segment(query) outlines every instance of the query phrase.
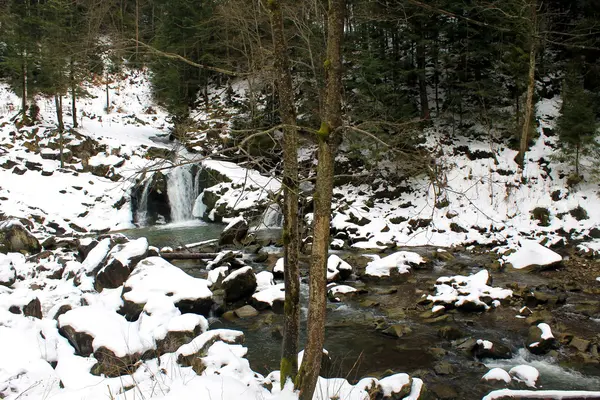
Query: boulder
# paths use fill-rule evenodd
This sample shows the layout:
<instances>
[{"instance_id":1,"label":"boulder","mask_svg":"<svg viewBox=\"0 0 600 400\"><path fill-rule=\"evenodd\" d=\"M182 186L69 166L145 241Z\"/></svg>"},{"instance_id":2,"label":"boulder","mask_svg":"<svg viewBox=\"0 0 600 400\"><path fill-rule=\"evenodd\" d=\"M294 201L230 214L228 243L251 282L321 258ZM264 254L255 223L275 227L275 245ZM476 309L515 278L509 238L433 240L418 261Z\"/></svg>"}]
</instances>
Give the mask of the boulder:
<instances>
[{"instance_id":1,"label":"boulder","mask_svg":"<svg viewBox=\"0 0 600 400\"><path fill-rule=\"evenodd\" d=\"M8 220L0 222L0 253L19 252L24 252L33 254L38 253L41 249L40 243L34 235L17 219L8 219Z\"/></svg>"},{"instance_id":2,"label":"boulder","mask_svg":"<svg viewBox=\"0 0 600 400\"><path fill-rule=\"evenodd\" d=\"M529 330L527 342L527 347L530 352L537 355L542 355L547 353L554 348L556 344L556 340L552 333L549 325L545 323L539 323L538 325L529 327Z\"/></svg>"},{"instance_id":3,"label":"boulder","mask_svg":"<svg viewBox=\"0 0 600 400\"><path fill-rule=\"evenodd\" d=\"M124 244L115 246L108 255L106 265L101 268L96 275L95 287L97 291L102 291L103 288L116 288L122 285L127 279L130 273L139 261L146 257L148 250L148 242L146 238L140 238Z\"/></svg>"},{"instance_id":4,"label":"boulder","mask_svg":"<svg viewBox=\"0 0 600 400\"><path fill-rule=\"evenodd\" d=\"M232 220L226 227L221 234L219 240L219 245L232 245L236 243L242 241L248 232L249 226L245 219L239 217Z\"/></svg>"},{"instance_id":5,"label":"boulder","mask_svg":"<svg viewBox=\"0 0 600 400\"><path fill-rule=\"evenodd\" d=\"M22 314L22 315L39 319L42 319L43 317L40 300L36 297L30 296L32 295L28 295L15 299L14 303L9 307L8 311L14 314Z\"/></svg>"},{"instance_id":6,"label":"boulder","mask_svg":"<svg viewBox=\"0 0 600 400\"><path fill-rule=\"evenodd\" d=\"M327 263L327 282L342 281L347 280L351 276L352 272L352 267L338 256L334 254L334 255L329 256Z\"/></svg>"},{"instance_id":7,"label":"boulder","mask_svg":"<svg viewBox=\"0 0 600 400\"><path fill-rule=\"evenodd\" d=\"M228 302L232 302L249 297L253 294L257 287L257 282L256 277L251 267L247 266L239 269L231 273L224 279L222 284L225 292L225 300Z\"/></svg>"},{"instance_id":8,"label":"boulder","mask_svg":"<svg viewBox=\"0 0 600 400\"><path fill-rule=\"evenodd\" d=\"M169 302L179 309L181 313L194 313L208 316L213 304L212 293L208 288L209 284L207 280L192 277L160 257L148 257L138 263L136 267L124 284L122 293L123 305L120 312L130 320L136 320L147 302L152 299L158 302Z\"/></svg>"},{"instance_id":9,"label":"boulder","mask_svg":"<svg viewBox=\"0 0 600 400\"><path fill-rule=\"evenodd\" d=\"M201 373L203 369L201 358L205 356L212 345L218 341L230 344L242 344L244 341L244 336L243 332L239 331L224 329L213 329L205 332L195 338L187 344L180 347L175 353L177 357L177 363L185 367L192 367L196 373Z\"/></svg>"}]
</instances>

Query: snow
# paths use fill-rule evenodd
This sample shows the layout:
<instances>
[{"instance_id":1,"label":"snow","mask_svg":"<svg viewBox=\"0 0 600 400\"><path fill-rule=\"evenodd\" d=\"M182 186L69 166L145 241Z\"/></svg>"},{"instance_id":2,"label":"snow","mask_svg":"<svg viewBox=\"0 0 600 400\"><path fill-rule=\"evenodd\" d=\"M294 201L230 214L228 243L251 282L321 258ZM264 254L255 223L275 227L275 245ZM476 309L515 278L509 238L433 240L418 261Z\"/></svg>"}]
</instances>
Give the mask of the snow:
<instances>
[{"instance_id":1,"label":"snow","mask_svg":"<svg viewBox=\"0 0 600 400\"><path fill-rule=\"evenodd\" d=\"M329 288L328 291L335 296L335 295L340 294L346 294L356 292L358 291L354 288L350 286L346 285L336 285Z\"/></svg>"},{"instance_id":2,"label":"snow","mask_svg":"<svg viewBox=\"0 0 600 400\"><path fill-rule=\"evenodd\" d=\"M521 382L525 384L530 387L534 387L539 377L539 372L536 368L529 365L519 365L510 369L509 373L514 380Z\"/></svg>"},{"instance_id":3,"label":"snow","mask_svg":"<svg viewBox=\"0 0 600 400\"><path fill-rule=\"evenodd\" d=\"M366 267L366 274L371 276L380 277L385 277L390 276L392 270L396 270L400 274L405 274L410 272L410 264L422 264L426 261L418 254L413 252L401 251L392 254L383 258L378 258L368 263Z\"/></svg>"},{"instance_id":4,"label":"snow","mask_svg":"<svg viewBox=\"0 0 600 400\"><path fill-rule=\"evenodd\" d=\"M128 266L131 260L131 259L143 256L148 250L148 240L144 237L142 237L122 245L122 247L115 246L114 253L111 250L110 256L114 259L118 260L123 266Z\"/></svg>"},{"instance_id":5,"label":"snow","mask_svg":"<svg viewBox=\"0 0 600 400\"><path fill-rule=\"evenodd\" d=\"M541 323L536 326L541 330L541 337L543 340L547 340L555 338L554 337L554 336L549 325L545 323Z\"/></svg>"},{"instance_id":6,"label":"snow","mask_svg":"<svg viewBox=\"0 0 600 400\"><path fill-rule=\"evenodd\" d=\"M98 243L88 254L86 258L82 264L84 271L89 274L93 272L102 262L106 257L110 249L111 242L109 238L105 238Z\"/></svg>"},{"instance_id":7,"label":"snow","mask_svg":"<svg viewBox=\"0 0 600 400\"><path fill-rule=\"evenodd\" d=\"M243 333L240 331L225 329L213 329L205 332L195 338L189 343L180 347L175 354L178 356L190 356L195 354L209 344L218 340L232 343L243 341Z\"/></svg>"},{"instance_id":8,"label":"snow","mask_svg":"<svg viewBox=\"0 0 600 400\"><path fill-rule=\"evenodd\" d=\"M596 399L600 398L600 391L572 391L550 390L530 391L532 390L520 390L502 389L500 390L494 391L485 396L482 400L492 400L508 398L514 398L518 399L522 398L533 399L551 400L574 399Z\"/></svg>"},{"instance_id":9,"label":"snow","mask_svg":"<svg viewBox=\"0 0 600 400\"><path fill-rule=\"evenodd\" d=\"M284 272L284 258L279 258L276 263L273 269L273 272L276 273L283 274Z\"/></svg>"},{"instance_id":10,"label":"snow","mask_svg":"<svg viewBox=\"0 0 600 400\"><path fill-rule=\"evenodd\" d=\"M482 380L489 381L501 381L506 383L510 383L511 381L511 377L509 373L503 369L501 368L494 368L490 370L482 377Z\"/></svg>"},{"instance_id":11,"label":"snow","mask_svg":"<svg viewBox=\"0 0 600 400\"><path fill-rule=\"evenodd\" d=\"M16 271L11 259L7 255L0 253L0 282L6 283L12 281L16 278Z\"/></svg>"},{"instance_id":12,"label":"snow","mask_svg":"<svg viewBox=\"0 0 600 400\"><path fill-rule=\"evenodd\" d=\"M496 299L502 300L512 296L512 290L488 286L489 274L488 270L483 270L473 275L465 276L442 277L438 278L435 287L435 295L428 295L427 298L436 304L440 303L444 305L452 305L459 307L471 304L478 306L486 310L490 308L481 298Z\"/></svg>"},{"instance_id":13,"label":"snow","mask_svg":"<svg viewBox=\"0 0 600 400\"><path fill-rule=\"evenodd\" d=\"M212 297L212 293L208 288L208 281L201 279L192 277L163 259L159 257L150 257L141 261L128 278L124 287L131 290L123 292L123 298L137 304L145 304L154 297L167 297L174 303L184 300L207 299Z\"/></svg>"},{"instance_id":14,"label":"snow","mask_svg":"<svg viewBox=\"0 0 600 400\"><path fill-rule=\"evenodd\" d=\"M285 301L285 288L284 283L279 283L263 289L254 293L252 297L256 300L262 303L267 303L272 306L275 301Z\"/></svg>"},{"instance_id":15,"label":"snow","mask_svg":"<svg viewBox=\"0 0 600 400\"><path fill-rule=\"evenodd\" d=\"M123 357L130 354L141 354L146 351L154 348L154 338L141 336L139 332L138 324L129 322L123 317L100 306L83 306L67 312L59 317L59 327L71 326L77 332L87 333L94 338L92 343L94 351L102 347L112 350L117 357Z\"/></svg>"},{"instance_id":16,"label":"snow","mask_svg":"<svg viewBox=\"0 0 600 400\"><path fill-rule=\"evenodd\" d=\"M516 269L522 269L533 265L544 266L553 264L562 261L562 256L536 242L537 241L522 239L520 242L520 247L513 253L504 257L504 260L512 265Z\"/></svg>"},{"instance_id":17,"label":"snow","mask_svg":"<svg viewBox=\"0 0 600 400\"><path fill-rule=\"evenodd\" d=\"M491 341L478 339L477 342L477 344L482 345L485 350L490 350L493 348L493 344Z\"/></svg>"},{"instance_id":18,"label":"snow","mask_svg":"<svg viewBox=\"0 0 600 400\"><path fill-rule=\"evenodd\" d=\"M402 389L402 388L410 383L410 378L408 374L402 373L386 377L380 380L379 381L384 397L391 396L395 393L399 393Z\"/></svg>"},{"instance_id":19,"label":"snow","mask_svg":"<svg viewBox=\"0 0 600 400\"><path fill-rule=\"evenodd\" d=\"M263 290L268 289L273 285L274 285L274 277L272 273L268 271L262 271L256 274L256 278L257 282L257 287L256 291L259 292Z\"/></svg>"},{"instance_id":20,"label":"snow","mask_svg":"<svg viewBox=\"0 0 600 400\"><path fill-rule=\"evenodd\" d=\"M224 266L220 267L219 267L209 270L208 274L207 279L209 286L212 286L222 278L226 277L228 272L228 267Z\"/></svg>"}]
</instances>

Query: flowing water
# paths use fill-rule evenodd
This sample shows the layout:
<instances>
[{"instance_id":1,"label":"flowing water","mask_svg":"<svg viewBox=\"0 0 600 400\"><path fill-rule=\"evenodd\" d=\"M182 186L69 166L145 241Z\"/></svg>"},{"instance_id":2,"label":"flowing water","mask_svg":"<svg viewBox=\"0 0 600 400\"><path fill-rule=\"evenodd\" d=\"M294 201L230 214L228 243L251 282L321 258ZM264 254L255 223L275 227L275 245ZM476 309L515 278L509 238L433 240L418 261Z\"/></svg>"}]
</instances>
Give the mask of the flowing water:
<instances>
[{"instance_id":1,"label":"flowing water","mask_svg":"<svg viewBox=\"0 0 600 400\"><path fill-rule=\"evenodd\" d=\"M367 290L367 294L346 298L340 303L328 303L325 347L333 358L325 375L343 377L353 381L365 376L381 376L391 371L408 373L423 379L431 389L441 385L452 387L461 399L476 399L497 388L480 380L490 367L500 367L507 370L519 364L532 365L540 371L539 388L568 390L573 389L600 390L600 368L596 365L587 365L581 362L563 366L549 356L533 356L524 348L529 326L524 319L516 318L519 307L504 305L486 313L447 312L449 319L439 323L428 322L418 315L424 311L416 304L423 294L431 292L433 284L440 275L466 275L477 271L490 259L466 254L457 254L457 260L461 265L459 271L442 262L436 263L433 269L413 271L408 282L394 284L390 282L368 283L352 280L346 284ZM232 321L211 319L212 328L240 329L244 331L248 350L247 356L253 369L263 374L279 369L282 316L266 310L257 317ZM127 234L133 236L146 236L154 246L175 245L216 238L223 226L196 222L192 224L179 224L135 230ZM477 360L459 350L454 342L438 337L438 328L449 325L457 328L467 337L488 340L508 346L513 351L513 358L506 360ZM581 293L569 294L567 305L552 310L556 326L574 332L583 331L587 337L600 329L600 322L592 319L571 319L573 304L589 301L589 296ZM548 283L548 279L538 274L527 274L517 271L493 272L494 286L503 286L508 283L539 285ZM400 338L386 335L375 327L382 324L399 324L410 329ZM305 342L306 310L308 286L302 283L302 321L301 344ZM202 265L178 264L193 276L206 277ZM450 364L453 371L448 374L438 374L433 371L441 363ZM264 264L254 264L247 260L257 272L266 268ZM429 255L431 250L413 250ZM303 271L306 276L306 264L302 265Z\"/></svg>"},{"instance_id":2,"label":"flowing water","mask_svg":"<svg viewBox=\"0 0 600 400\"><path fill-rule=\"evenodd\" d=\"M186 221L192 219L192 209L198 195L198 181L194 178L191 165L184 165L172 169L167 176L167 191L171 212L171 221L176 223Z\"/></svg>"}]
</instances>

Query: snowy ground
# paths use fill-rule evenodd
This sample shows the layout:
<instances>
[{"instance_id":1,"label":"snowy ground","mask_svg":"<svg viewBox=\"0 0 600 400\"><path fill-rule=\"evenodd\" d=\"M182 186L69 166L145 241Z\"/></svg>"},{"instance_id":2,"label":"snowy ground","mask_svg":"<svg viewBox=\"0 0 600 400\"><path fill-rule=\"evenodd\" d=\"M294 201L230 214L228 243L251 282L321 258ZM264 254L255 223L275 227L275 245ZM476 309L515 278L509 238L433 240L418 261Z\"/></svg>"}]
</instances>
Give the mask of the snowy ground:
<instances>
[{"instance_id":1,"label":"snowy ground","mask_svg":"<svg viewBox=\"0 0 600 400\"><path fill-rule=\"evenodd\" d=\"M254 373L245 357L246 349L232 338L240 333L222 332L222 338L206 348L203 358L207 370L201 376L180 361L190 350L190 345L140 362L131 373L113 378L91 374L95 356L80 356L59 330L60 324L74 324L98 338L93 350L108 346L118 355L152 349L166 333L190 326L204 330L194 341L201 348L212 334L205 319L184 317L174 306L171 290L163 290L164 278L150 290L131 293L145 298L144 319L132 323L117 313L124 302L123 287L96 292L83 274L98 265L92 260L80 264L72 252L58 250L40 260L27 260L21 254L0 255L0 268L12 265L18 278L12 287L0 286L0 395L8 399L37 399L156 398L293 399L297 396L288 389L280 392L277 371L266 377ZM464 144L471 150L491 151L489 144L457 138L452 145L441 144L442 136L430 135L431 147L441 146L444 154L438 160L448 184L440 190L449 205L437 209L439 199L428 181L418 177L410 181L413 191L392 199L372 200L374 187L339 186L332 227L350 233L350 245L357 248L430 245L446 247L462 244L502 244L496 250L507 255L503 259L518 269L532 262L542 265L558 261L557 255L538 244L545 237L551 245L561 239L558 230L570 231L573 238L585 240L581 250L600 251L600 241L588 237L600 221L595 183L584 183L576 190L566 189L566 166L548 160L556 139L546 135L543 128L551 128L560 106L558 99L538 103L540 137L528 153L523 186L513 159L517 153L499 144L492 149L495 157L471 160L453 149ZM131 178L152 163L146 156L149 148L169 149L167 115L152 104L146 76L129 72L126 80L110 85L112 111L106 114L104 87L88 86L91 97L79 101L80 136L66 135L73 147L89 137L105 148L87 161L92 167L105 167L108 172L99 176L83 170L83 160L74 159L61 171L57 157L53 101L39 99L43 121L39 125L17 131L11 119L20 100L0 84L0 214L29 219L40 239L56 233L89 233L133 227L130 203ZM367 378L353 386L343 379L321 380L315 399L325 399L335 395L342 399L365 399L367 388L377 383L384 394L391 394L410 384L406 399L418 399L422 381L400 374L377 381ZM206 161L238 184L249 181L274 193L281 187L277 181L226 162ZM376 276L390 275L390 270L408 271L409 265L421 263L409 253L373 260L369 270ZM231 192L221 200L235 207L248 207L269 195L265 192ZM260 296L267 304L281 298L281 286L273 285L270 276L261 277ZM42 319L8 311L12 306L22 310L38 298ZM535 384L532 370L522 368L508 373L508 379L519 379ZM530 214L538 206L550 211L549 226L541 226ZM173 287L196 284L208 297L210 282L194 283L174 273L167 276L180 279ZM580 206L587 212L587 219L577 220L570 212ZM440 281L441 294L451 295L453 303L461 299ZM409 221L431 219L431 225L415 228ZM353 290L343 286L332 286L333 295ZM69 305L73 310L54 319L61 306ZM342 269L333 259L331 274L339 273ZM485 285L485 278L477 287L493 290ZM361 224L350 222L365 217Z\"/></svg>"}]
</instances>

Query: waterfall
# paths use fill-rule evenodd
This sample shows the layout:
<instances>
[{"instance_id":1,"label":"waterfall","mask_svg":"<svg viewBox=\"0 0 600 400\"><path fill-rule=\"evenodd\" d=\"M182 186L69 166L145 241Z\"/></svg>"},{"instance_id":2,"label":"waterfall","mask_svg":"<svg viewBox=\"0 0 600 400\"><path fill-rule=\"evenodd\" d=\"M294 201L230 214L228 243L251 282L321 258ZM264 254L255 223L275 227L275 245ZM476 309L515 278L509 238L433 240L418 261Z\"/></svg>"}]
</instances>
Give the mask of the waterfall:
<instances>
[{"instance_id":1,"label":"waterfall","mask_svg":"<svg viewBox=\"0 0 600 400\"><path fill-rule=\"evenodd\" d=\"M171 222L180 222L192 219L192 209L197 196L195 192L197 189L191 169L190 165L174 167L167 176L167 192L171 214Z\"/></svg>"},{"instance_id":2,"label":"waterfall","mask_svg":"<svg viewBox=\"0 0 600 400\"><path fill-rule=\"evenodd\" d=\"M283 225L283 215L279 205L275 204L270 204L267 208L263 214L261 223L260 224L260 228L268 228L266 229L281 228Z\"/></svg>"},{"instance_id":3,"label":"waterfall","mask_svg":"<svg viewBox=\"0 0 600 400\"><path fill-rule=\"evenodd\" d=\"M192 215L196 218L203 218L207 208L203 201L204 194L203 190L198 197L197 197L193 207Z\"/></svg>"},{"instance_id":4,"label":"waterfall","mask_svg":"<svg viewBox=\"0 0 600 400\"><path fill-rule=\"evenodd\" d=\"M143 187L142 191L141 196L137 205L137 207L135 219L139 225L143 226L147 224L147 215L148 197L152 181L152 176L146 180Z\"/></svg>"}]
</instances>

